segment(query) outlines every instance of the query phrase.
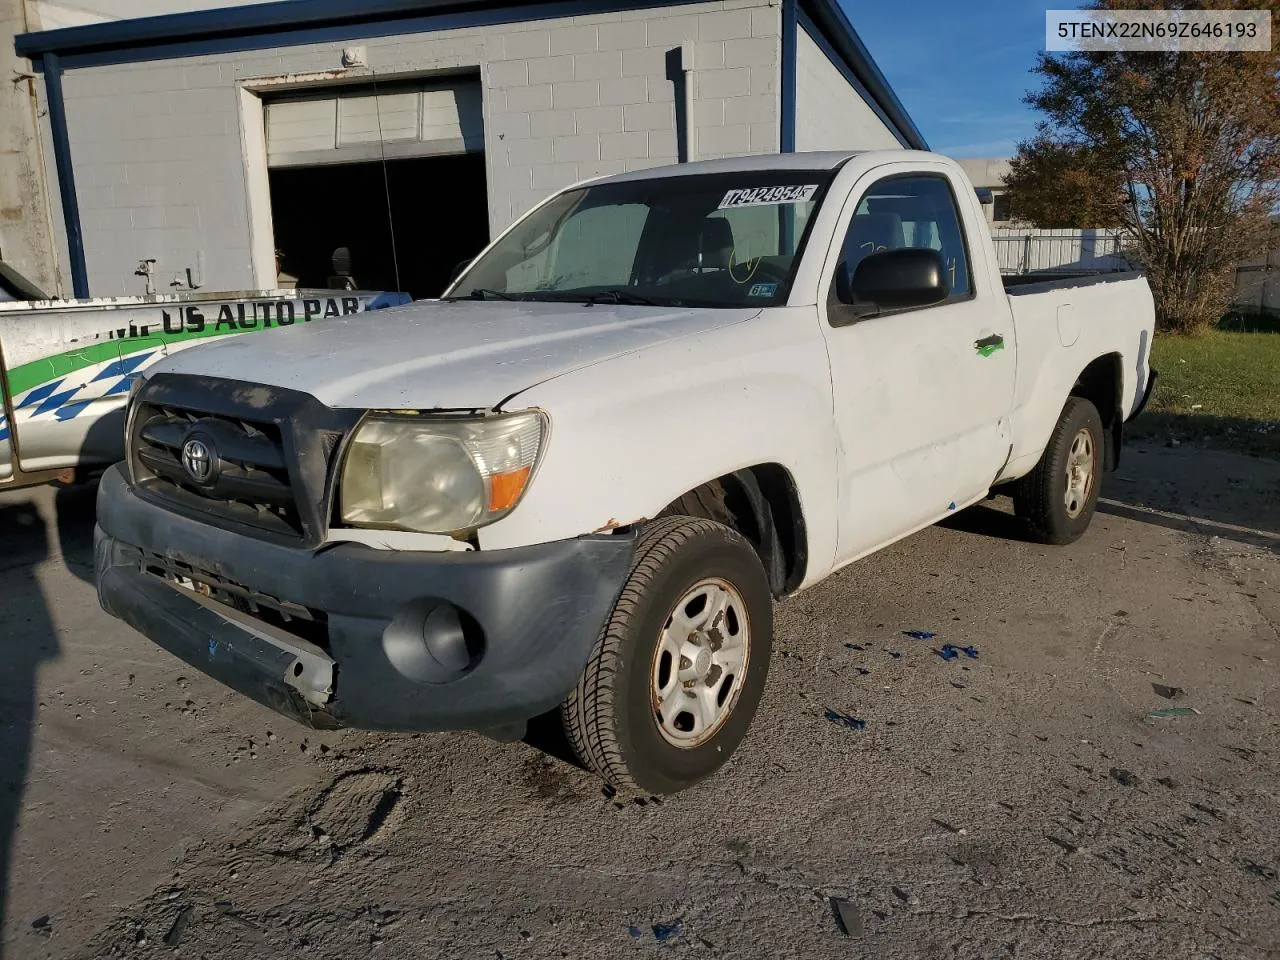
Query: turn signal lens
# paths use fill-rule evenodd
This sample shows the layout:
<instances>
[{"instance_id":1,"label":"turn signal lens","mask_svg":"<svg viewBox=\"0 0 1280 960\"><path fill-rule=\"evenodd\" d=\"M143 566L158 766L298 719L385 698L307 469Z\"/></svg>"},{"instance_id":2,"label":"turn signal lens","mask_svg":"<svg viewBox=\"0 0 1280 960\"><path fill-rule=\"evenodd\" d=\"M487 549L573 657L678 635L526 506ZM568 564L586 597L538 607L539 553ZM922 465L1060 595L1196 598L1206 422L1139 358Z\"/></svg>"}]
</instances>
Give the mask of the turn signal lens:
<instances>
[{"instance_id":1,"label":"turn signal lens","mask_svg":"<svg viewBox=\"0 0 1280 960\"><path fill-rule=\"evenodd\" d=\"M525 466L510 472L497 474L492 477L488 510L492 512L504 512L515 506L520 498L531 473L531 466Z\"/></svg>"}]
</instances>

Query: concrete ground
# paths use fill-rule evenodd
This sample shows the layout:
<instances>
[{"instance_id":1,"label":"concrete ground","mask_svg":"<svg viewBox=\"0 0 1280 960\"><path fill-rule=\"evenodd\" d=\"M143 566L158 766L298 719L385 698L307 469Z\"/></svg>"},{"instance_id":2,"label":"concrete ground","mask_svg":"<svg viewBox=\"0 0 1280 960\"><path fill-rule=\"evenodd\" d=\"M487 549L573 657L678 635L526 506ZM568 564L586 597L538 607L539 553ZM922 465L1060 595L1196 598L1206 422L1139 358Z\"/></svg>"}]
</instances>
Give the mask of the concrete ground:
<instances>
[{"instance_id":1,"label":"concrete ground","mask_svg":"<svg viewBox=\"0 0 1280 960\"><path fill-rule=\"evenodd\" d=\"M971 510L860 563L779 607L777 647L764 703L744 747L712 782L661 802L607 796L592 777L524 744L501 744L470 734L405 737L305 731L205 679L98 610L90 580L92 491L39 489L0 496L0 841L9 845L4 957L621 958L666 955L748 958L1251 958L1280 956L1280 463L1186 448L1130 448L1087 537L1068 549L1021 543L1003 500ZM946 662L933 651L947 641L976 651ZM866 722L861 730L826 718L828 709ZM847 934L837 922L833 897L848 902ZM905 637L914 628L938 633L933 641ZM1167 700L1152 684L1184 690Z\"/></svg>"}]
</instances>

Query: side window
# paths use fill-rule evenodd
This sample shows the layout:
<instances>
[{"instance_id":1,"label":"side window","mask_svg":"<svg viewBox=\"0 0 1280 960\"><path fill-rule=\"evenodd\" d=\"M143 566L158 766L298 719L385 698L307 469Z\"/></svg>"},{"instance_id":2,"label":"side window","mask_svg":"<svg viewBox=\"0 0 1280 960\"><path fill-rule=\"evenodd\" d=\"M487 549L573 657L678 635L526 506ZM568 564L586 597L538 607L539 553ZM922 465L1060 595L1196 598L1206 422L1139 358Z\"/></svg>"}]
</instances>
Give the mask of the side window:
<instances>
[{"instance_id":1,"label":"side window","mask_svg":"<svg viewBox=\"0 0 1280 960\"><path fill-rule=\"evenodd\" d=\"M952 192L945 178L933 174L885 179L873 185L860 200L844 240L841 261L854 269L867 256L887 250L910 248L930 248L940 252L944 261L950 292L948 301L967 297L971 291L971 277L961 221Z\"/></svg>"}]
</instances>

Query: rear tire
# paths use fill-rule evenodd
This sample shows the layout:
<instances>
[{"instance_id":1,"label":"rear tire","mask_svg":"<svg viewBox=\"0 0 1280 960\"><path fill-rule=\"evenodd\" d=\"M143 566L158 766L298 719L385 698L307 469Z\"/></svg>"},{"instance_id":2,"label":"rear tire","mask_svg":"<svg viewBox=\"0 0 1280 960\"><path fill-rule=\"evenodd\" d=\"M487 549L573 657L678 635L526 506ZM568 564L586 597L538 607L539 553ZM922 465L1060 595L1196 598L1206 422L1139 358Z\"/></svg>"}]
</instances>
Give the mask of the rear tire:
<instances>
[{"instance_id":1,"label":"rear tire","mask_svg":"<svg viewBox=\"0 0 1280 960\"><path fill-rule=\"evenodd\" d=\"M1096 508L1102 473L1104 434L1101 418L1095 406L1087 398L1069 397L1040 461L1033 471L1015 485L1013 495L1015 513L1025 524L1030 535L1039 542L1055 545L1066 545L1078 540L1088 528Z\"/></svg>"},{"instance_id":2,"label":"rear tire","mask_svg":"<svg viewBox=\"0 0 1280 960\"><path fill-rule=\"evenodd\" d=\"M772 597L764 569L750 543L733 529L706 519L677 516L652 521L641 531L628 580L577 684L560 709L566 736L580 761L618 789L655 794L675 793L711 775L726 762L745 736L764 690L772 644Z\"/></svg>"}]
</instances>

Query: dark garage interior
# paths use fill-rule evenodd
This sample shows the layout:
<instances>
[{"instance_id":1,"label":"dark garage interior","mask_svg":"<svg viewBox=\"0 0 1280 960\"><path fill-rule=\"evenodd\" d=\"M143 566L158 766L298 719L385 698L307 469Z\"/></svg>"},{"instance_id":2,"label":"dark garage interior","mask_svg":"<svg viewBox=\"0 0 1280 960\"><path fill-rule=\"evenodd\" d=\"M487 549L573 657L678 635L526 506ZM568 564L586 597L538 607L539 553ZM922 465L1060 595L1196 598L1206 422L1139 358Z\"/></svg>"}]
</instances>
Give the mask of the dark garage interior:
<instances>
[{"instance_id":1,"label":"dark garage interior","mask_svg":"<svg viewBox=\"0 0 1280 960\"><path fill-rule=\"evenodd\" d=\"M280 272L297 278L299 287L331 287L334 250L345 246L350 252L350 273L357 289L407 292L416 299L440 296L459 262L473 258L489 241L489 222L484 153L278 168L269 171L273 227Z\"/></svg>"}]
</instances>

